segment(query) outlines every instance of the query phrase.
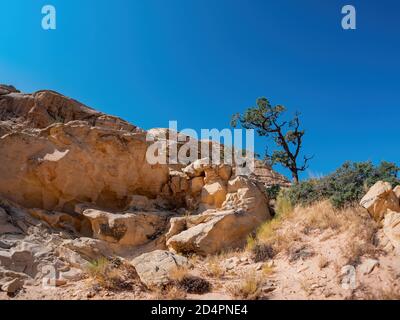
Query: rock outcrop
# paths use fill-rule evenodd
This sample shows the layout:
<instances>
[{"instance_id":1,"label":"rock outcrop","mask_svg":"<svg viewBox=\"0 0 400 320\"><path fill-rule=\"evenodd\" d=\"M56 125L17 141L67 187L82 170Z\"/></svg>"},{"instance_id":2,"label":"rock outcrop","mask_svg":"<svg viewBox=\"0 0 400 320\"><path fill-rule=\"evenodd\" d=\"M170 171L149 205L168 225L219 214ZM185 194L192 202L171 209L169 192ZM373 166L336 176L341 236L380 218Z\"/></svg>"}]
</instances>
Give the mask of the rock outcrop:
<instances>
[{"instance_id":1,"label":"rock outcrop","mask_svg":"<svg viewBox=\"0 0 400 320\"><path fill-rule=\"evenodd\" d=\"M237 177L228 181L226 187L226 196L224 201L221 206L223 210L207 210L198 215L174 218L171 219L171 227L167 235L167 244L169 248L175 251L185 253L195 253L203 255L211 254L240 246L244 244L249 233L251 232L264 221L270 218L270 213L267 204L267 200L264 194L254 182L242 177Z\"/></svg>"},{"instance_id":2,"label":"rock outcrop","mask_svg":"<svg viewBox=\"0 0 400 320\"><path fill-rule=\"evenodd\" d=\"M83 215L89 219L91 223L94 238L96 238L108 242L128 246L137 246L145 244L151 239L155 239L165 230L168 223L168 219L171 213L158 211L150 212L137 212L131 213L127 212L121 213L113 213L91 209L83 211Z\"/></svg>"},{"instance_id":3,"label":"rock outcrop","mask_svg":"<svg viewBox=\"0 0 400 320\"><path fill-rule=\"evenodd\" d=\"M398 254L400 254L400 194L399 196L400 186L396 186L394 190L389 182L378 181L375 185L374 184L360 202L360 205L367 209L371 216L377 221L381 223L384 234Z\"/></svg>"},{"instance_id":4,"label":"rock outcrop","mask_svg":"<svg viewBox=\"0 0 400 320\"><path fill-rule=\"evenodd\" d=\"M127 204L129 195L137 193L155 197L161 192L162 187L168 180L169 172L166 166L148 164L145 158L147 147L144 133L132 133L121 130L113 130L90 126L87 122L77 121L72 121L65 124L53 124L44 129L33 132L14 132L7 134L0 138L0 174L2 181L0 185L0 196L10 199L26 207L73 212L76 204L86 202L106 208L113 209L123 209Z\"/></svg>"},{"instance_id":5,"label":"rock outcrop","mask_svg":"<svg viewBox=\"0 0 400 320\"><path fill-rule=\"evenodd\" d=\"M206 255L241 246L245 243L246 237L270 216L267 199L262 188L273 183L287 186L287 180L258 163L258 172L250 178L238 176L232 166L225 164L214 165L206 158L190 162L186 165L150 164L145 156L152 141L148 141L147 132L117 117L104 114L53 91L41 91L31 94L24 94L11 86L0 85L0 260L1 288L12 294L21 289L26 281L38 281L45 276L47 267L56 268L58 285L78 279L89 264L103 257L111 259L116 256L132 259L142 282L149 286L164 284L168 279L167 274L171 268L183 265L188 261L175 253L158 249L169 249L175 252ZM153 128L150 132L155 140L168 140L169 131ZM199 146L215 146L215 142L198 140ZM180 149L189 137L181 135L177 145Z\"/></svg>"},{"instance_id":6,"label":"rock outcrop","mask_svg":"<svg viewBox=\"0 0 400 320\"><path fill-rule=\"evenodd\" d=\"M383 224L383 230L385 234L390 241L391 243L398 253L400 256L400 212L396 212L389 210L385 216Z\"/></svg>"},{"instance_id":7,"label":"rock outcrop","mask_svg":"<svg viewBox=\"0 0 400 320\"><path fill-rule=\"evenodd\" d=\"M386 182L379 181L371 187L365 196L361 199L360 204L362 206L367 210L376 221L381 221L388 209L395 211L400 211L399 199L394 192L390 183Z\"/></svg>"}]
</instances>

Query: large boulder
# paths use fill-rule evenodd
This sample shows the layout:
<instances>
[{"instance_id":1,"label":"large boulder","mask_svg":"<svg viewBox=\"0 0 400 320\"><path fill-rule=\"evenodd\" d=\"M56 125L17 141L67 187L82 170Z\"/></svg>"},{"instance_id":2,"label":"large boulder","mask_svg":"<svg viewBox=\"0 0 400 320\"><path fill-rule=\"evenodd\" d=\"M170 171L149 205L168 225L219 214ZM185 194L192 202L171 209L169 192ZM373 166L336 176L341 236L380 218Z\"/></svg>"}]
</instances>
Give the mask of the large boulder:
<instances>
[{"instance_id":1,"label":"large boulder","mask_svg":"<svg viewBox=\"0 0 400 320\"><path fill-rule=\"evenodd\" d=\"M400 203L400 185L399 185L397 186L393 189L393 191L394 193L399 200Z\"/></svg>"},{"instance_id":2,"label":"large boulder","mask_svg":"<svg viewBox=\"0 0 400 320\"><path fill-rule=\"evenodd\" d=\"M174 269L186 266L188 262L186 258L168 251L160 250L156 250L151 252L143 254L139 256L132 260L132 264L135 268L142 282L148 287L157 287L168 284L170 280L170 274Z\"/></svg>"},{"instance_id":3,"label":"large boulder","mask_svg":"<svg viewBox=\"0 0 400 320\"><path fill-rule=\"evenodd\" d=\"M390 241L393 246L400 255L400 212L396 212L389 210L388 211L385 216L383 222L383 229L384 233Z\"/></svg>"},{"instance_id":4,"label":"large boulder","mask_svg":"<svg viewBox=\"0 0 400 320\"><path fill-rule=\"evenodd\" d=\"M159 235L164 231L168 223L168 218L171 213L159 211L152 212L114 213L91 209L87 209L83 213L84 216L90 220L92 227L94 237L104 241L121 245L137 246L145 244Z\"/></svg>"},{"instance_id":5,"label":"large boulder","mask_svg":"<svg viewBox=\"0 0 400 320\"><path fill-rule=\"evenodd\" d=\"M32 277L36 274L37 270L37 265L34 258L32 251L22 248L12 248L10 251L0 250L0 266L12 271L19 273L23 273L28 275Z\"/></svg>"},{"instance_id":6,"label":"large boulder","mask_svg":"<svg viewBox=\"0 0 400 320\"><path fill-rule=\"evenodd\" d=\"M225 250L239 247L245 244L247 236L263 222L271 217L268 207L268 200L264 194L255 183L244 177L237 177L229 180L227 189L228 193L220 211L212 210L208 210L198 215L175 218L171 219L171 226L167 236L167 246L173 251L185 253L195 253L203 255L212 254Z\"/></svg>"},{"instance_id":7,"label":"large boulder","mask_svg":"<svg viewBox=\"0 0 400 320\"><path fill-rule=\"evenodd\" d=\"M65 240L57 249L59 256L66 260L70 264L77 267L85 265L87 261L91 261L96 260L103 257L112 257L114 252L107 242L101 240L83 237L70 240Z\"/></svg>"},{"instance_id":8,"label":"large boulder","mask_svg":"<svg viewBox=\"0 0 400 320\"><path fill-rule=\"evenodd\" d=\"M388 209L395 211L400 211L399 199L398 199L393 191L392 186L387 182L379 181L372 186L364 197L360 200L360 205L365 208L376 221L381 221L385 214Z\"/></svg>"},{"instance_id":9,"label":"large boulder","mask_svg":"<svg viewBox=\"0 0 400 320\"><path fill-rule=\"evenodd\" d=\"M220 208L224 202L226 198L227 192L225 184L221 181L215 181L215 182L204 185L201 192L201 202L211 208Z\"/></svg>"}]
</instances>

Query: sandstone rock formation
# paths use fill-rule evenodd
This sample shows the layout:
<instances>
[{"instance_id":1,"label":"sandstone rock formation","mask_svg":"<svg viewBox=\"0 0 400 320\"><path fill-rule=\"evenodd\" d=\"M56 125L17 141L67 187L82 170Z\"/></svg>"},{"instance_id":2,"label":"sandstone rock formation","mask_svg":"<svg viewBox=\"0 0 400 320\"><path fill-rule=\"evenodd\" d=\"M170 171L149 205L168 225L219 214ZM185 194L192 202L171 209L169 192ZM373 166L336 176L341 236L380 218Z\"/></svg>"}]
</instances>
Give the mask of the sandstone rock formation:
<instances>
[{"instance_id":1,"label":"sandstone rock formation","mask_svg":"<svg viewBox=\"0 0 400 320\"><path fill-rule=\"evenodd\" d=\"M259 163L257 172L251 179L236 175L234 168L227 164L211 165L208 158L192 161L186 165L150 164L146 159L146 152L152 142L146 139L147 132L119 118L104 114L53 91L41 91L31 94L24 94L11 86L0 85L0 262L1 288L13 294L22 288L25 281L39 281L46 276L48 267L57 269L58 285L79 279L89 264L102 257L111 259L117 255L132 260L143 282L149 286L163 283L170 268L186 263L184 258L168 251L152 251L156 249L168 249L177 252L206 255L241 246L245 243L246 237L270 216L267 199L262 189L262 184L269 185L275 183L283 186L287 185L287 180ZM168 139L165 129L151 129L154 139ZM211 147L217 143L199 140L195 143ZM188 139L181 136L179 147Z\"/></svg>"},{"instance_id":2,"label":"sandstone rock formation","mask_svg":"<svg viewBox=\"0 0 400 320\"><path fill-rule=\"evenodd\" d=\"M360 205L367 209L368 211L375 220L381 222L383 227L383 232L396 251L400 254L400 199L399 194L400 186L396 186L393 190L390 183L380 181L371 187L367 194L361 199Z\"/></svg>"},{"instance_id":3,"label":"sandstone rock formation","mask_svg":"<svg viewBox=\"0 0 400 320\"><path fill-rule=\"evenodd\" d=\"M400 256L400 212L396 212L389 210L385 216L383 224L383 230L385 234L388 238L393 246L397 251Z\"/></svg>"},{"instance_id":4,"label":"sandstone rock formation","mask_svg":"<svg viewBox=\"0 0 400 320\"><path fill-rule=\"evenodd\" d=\"M264 221L270 218L266 197L256 184L242 177L237 177L228 181L226 186L227 194L222 205L222 210L218 211L214 210L207 210L198 215L175 218L171 219L171 228L167 235L167 244L169 248L177 252L190 253L195 253L203 255L215 253L220 251L237 247L243 245L249 233L252 231Z\"/></svg>"},{"instance_id":5,"label":"sandstone rock formation","mask_svg":"<svg viewBox=\"0 0 400 320\"><path fill-rule=\"evenodd\" d=\"M158 211L152 212L118 213L112 213L91 209L83 211L83 215L90 220L94 237L101 240L112 243L117 243L121 245L137 246L144 244L150 240L148 239L153 239L160 235L168 224L168 219L171 213Z\"/></svg>"},{"instance_id":6,"label":"sandstone rock formation","mask_svg":"<svg viewBox=\"0 0 400 320\"><path fill-rule=\"evenodd\" d=\"M385 214L388 209L395 211L400 211L400 206L398 198L394 192L390 183L380 181L373 185L364 197L360 200L360 205L367 209L368 211L376 221L381 221Z\"/></svg>"}]
</instances>

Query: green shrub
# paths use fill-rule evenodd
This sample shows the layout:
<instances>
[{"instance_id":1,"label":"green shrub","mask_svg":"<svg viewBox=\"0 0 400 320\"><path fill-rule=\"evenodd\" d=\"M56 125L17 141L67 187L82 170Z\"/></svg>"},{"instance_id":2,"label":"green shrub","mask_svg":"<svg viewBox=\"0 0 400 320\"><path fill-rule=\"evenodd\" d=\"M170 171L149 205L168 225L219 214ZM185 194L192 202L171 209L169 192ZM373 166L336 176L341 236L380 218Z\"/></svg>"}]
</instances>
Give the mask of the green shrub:
<instances>
[{"instance_id":1,"label":"green shrub","mask_svg":"<svg viewBox=\"0 0 400 320\"><path fill-rule=\"evenodd\" d=\"M279 194L281 189L280 185L271 185L273 186L266 187L265 192L268 198L268 199L273 200L277 199L277 197Z\"/></svg>"},{"instance_id":2,"label":"green shrub","mask_svg":"<svg viewBox=\"0 0 400 320\"><path fill-rule=\"evenodd\" d=\"M394 185L400 184L398 177L398 173L400 169L395 163L383 162L378 166L374 166L371 161L355 163L350 162L345 163L333 173L320 179L312 179L301 182L293 186L285 191L286 195L290 200L293 205L309 205L317 201L324 199L330 199L334 207L340 208L353 203L358 202L372 185L381 180L386 181Z\"/></svg>"}]
</instances>

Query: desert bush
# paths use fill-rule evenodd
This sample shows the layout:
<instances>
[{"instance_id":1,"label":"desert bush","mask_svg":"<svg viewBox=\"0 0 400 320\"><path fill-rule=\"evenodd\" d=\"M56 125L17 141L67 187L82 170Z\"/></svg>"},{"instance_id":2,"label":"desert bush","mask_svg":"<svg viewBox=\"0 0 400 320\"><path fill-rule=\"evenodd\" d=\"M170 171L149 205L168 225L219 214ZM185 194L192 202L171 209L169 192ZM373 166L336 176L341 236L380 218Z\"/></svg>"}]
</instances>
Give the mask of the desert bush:
<instances>
[{"instance_id":1,"label":"desert bush","mask_svg":"<svg viewBox=\"0 0 400 320\"><path fill-rule=\"evenodd\" d=\"M289 199L292 205L309 205L315 202L325 199L330 199L331 203L337 208L342 208L348 205L359 201L373 184L380 180L389 182L393 185L400 184L398 173L400 169L396 164L387 162L381 162L379 166L374 166L371 161L355 163L351 162L345 163L333 173L320 179L310 179L293 185L284 192Z\"/></svg>"},{"instance_id":2,"label":"desert bush","mask_svg":"<svg viewBox=\"0 0 400 320\"><path fill-rule=\"evenodd\" d=\"M183 267L175 268L168 274L171 280L170 285L174 286L181 291L186 293L199 294L203 294L209 292L211 289L211 284L206 280L202 278L197 276L191 275L188 269Z\"/></svg>"},{"instance_id":3,"label":"desert bush","mask_svg":"<svg viewBox=\"0 0 400 320\"><path fill-rule=\"evenodd\" d=\"M265 261L272 259L275 255L274 249L272 245L271 244L259 243L258 243L254 245L254 246L251 250L251 255L252 259L256 262L260 262Z\"/></svg>"},{"instance_id":4,"label":"desert bush","mask_svg":"<svg viewBox=\"0 0 400 320\"><path fill-rule=\"evenodd\" d=\"M207 280L197 276L189 275L185 275L181 280L177 281L175 285L181 290L182 290L187 293L196 294L204 294L210 291L211 289L211 284Z\"/></svg>"},{"instance_id":5,"label":"desert bush","mask_svg":"<svg viewBox=\"0 0 400 320\"><path fill-rule=\"evenodd\" d=\"M153 299L158 300L185 300L186 298L186 294L184 291L177 287L172 284L159 288L158 289L154 294Z\"/></svg>"},{"instance_id":6,"label":"desert bush","mask_svg":"<svg viewBox=\"0 0 400 320\"><path fill-rule=\"evenodd\" d=\"M268 199L273 200L277 199L278 196L281 190L281 189L280 185L271 185L273 186L266 187L265 190L265 194L267 195Z\"/></svg>"}]
</instances>

